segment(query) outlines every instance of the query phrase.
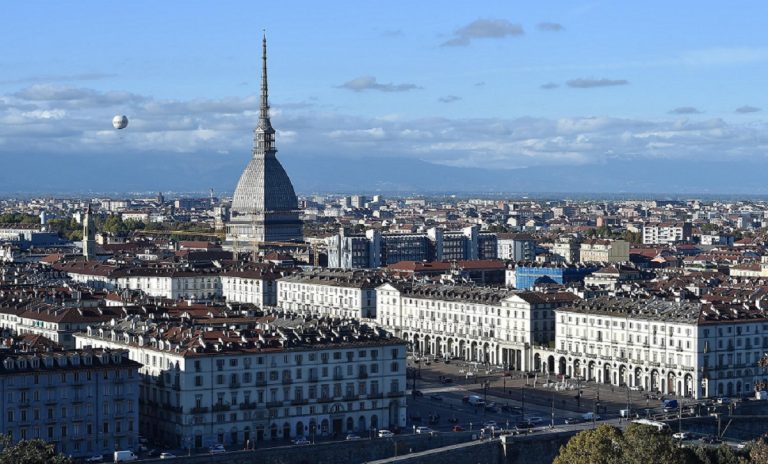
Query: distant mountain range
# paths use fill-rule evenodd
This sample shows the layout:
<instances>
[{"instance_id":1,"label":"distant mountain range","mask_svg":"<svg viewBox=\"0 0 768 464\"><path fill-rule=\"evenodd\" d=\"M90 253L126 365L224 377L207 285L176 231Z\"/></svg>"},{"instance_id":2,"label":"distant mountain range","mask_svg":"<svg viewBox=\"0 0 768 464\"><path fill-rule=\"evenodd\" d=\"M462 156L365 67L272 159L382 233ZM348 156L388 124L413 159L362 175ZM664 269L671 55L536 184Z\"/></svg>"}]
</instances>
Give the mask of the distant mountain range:
<instances>
[{"instance_id":1,"label":"distant mountain range","mask_svg":"<svg viewBox=\"0 0 768 464\"><path fill-rule=\"evenodd\" d=\"M373 158L316 157L286 154L280 157L298 192L423 193L513 193L521 195L548 192L563 195L586 193L629 193L652 196L663 194L699 194L768 195L768 182L765 175L768 162L708 163L672 160L629 160L577 166L559 166L496 170L444 166L401 157ZM4 194L163 191L207 191L210 187L219 192L232 192L247 161L247 157L216 154L160 153L143 153L131 156L112 153L101 156L84 154L64 157L36 154L0 154L0 192Z\"/></svg>"}]
</instances>

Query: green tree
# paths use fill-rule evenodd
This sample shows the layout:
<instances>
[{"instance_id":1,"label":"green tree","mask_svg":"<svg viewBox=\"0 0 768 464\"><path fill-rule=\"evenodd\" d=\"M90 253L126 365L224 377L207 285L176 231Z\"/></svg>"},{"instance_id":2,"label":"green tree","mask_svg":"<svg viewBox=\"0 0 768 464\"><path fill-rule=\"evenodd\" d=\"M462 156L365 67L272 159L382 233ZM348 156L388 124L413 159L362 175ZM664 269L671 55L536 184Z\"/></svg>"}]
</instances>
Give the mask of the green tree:
<instances>
[{"instance_id":1,"label":"green tree","mask_svg":"<svg viewBox=\"0 0 768 464\"><path fill-rule=\"evenodd\" d=\"M615 427L603 424L593 430L586 430L572 437L567 444L561 447L559 454L552 464L619 464L624 462L621 450L624 446L624 439L621 430Z\"/></svg>"},{"instance_id":2,"label":"green tree","mask_svg":"<svg viewBox=\"0 0 768 464\"><path fill-rule=\"evenodd\" d=\"M656 462L665 463L681 463L686 462L684 455L671 436L667 433L660 433L653 427L635 424L628 426L624 433L625 446L624 451L624 459L627 464L644 464Z\"/></svg>"},{"instance_id":3,"label":"green tree","mask_svg":"<svg viewBox=\"0 0 768 464\"><path fill-rule=\"evenodd\" d=\"M686 452L679 448L668 434L659 432L653 427L644 425L632 424L623 431L618 428L604 424L595 429L583 431L573 437L565 446L561 447L560 452L553 464L611 464L615 463L628 464L645 464L657 462L667 464L685 464L692 462L690 457Z\"/></svg>"},{"instance_id":4,"label":"green tree","mask_svg":"<svg viewBox=\"0 0 768 464\"><path fill-rule=\"evenodd\" d=\"M0 435L0 447L3 449L0 453L0 464L73 464L73 460L66 456L56 453L54 445L38 439L34 440L24 440L14 443L11 435Z\"/></svg>"},{"instance_id":5,"label":"green tree","mask_svg":"<svg viewBox=\"0 0 768 464\"><path fill-rule=\"evenodd\" d=\"M125 223L122 220L120 216L110 215L99 225L97 227L99 230L110 233L114 234L118 234L126 232L127 230Z\"/></svg>"},{"instance_id":6,"label":"green tree","mask_svg":"<svg viewBox=\"0 0 768 464\"><path fill-rule=\"evenodd\" d=\"M752 463L768 463L768 442L762 439L759 439L751 444L749 456Z\"/></svg>"},{"instance_id":7,"label":"green tree","mask_svg":"<svg viewBox=\"0 0 768 464\"><path fill-rule=\"evenodd\" d=\"M0 223L15 224L39 224L40 220L38 216L22 213L8 213L0 215Z\"/></svg>"},{"instance_id":8,"label":"green tree","mask_svg":"<svg viewBox=\"0 0 768 464\"><path fill-rule=\"evenodd\" d=\"M622 232L621 237L624 240L630 243L642 243L642 233L638 232L634 232L627 230L626 230Z\"/></svg>"}]
</instances>

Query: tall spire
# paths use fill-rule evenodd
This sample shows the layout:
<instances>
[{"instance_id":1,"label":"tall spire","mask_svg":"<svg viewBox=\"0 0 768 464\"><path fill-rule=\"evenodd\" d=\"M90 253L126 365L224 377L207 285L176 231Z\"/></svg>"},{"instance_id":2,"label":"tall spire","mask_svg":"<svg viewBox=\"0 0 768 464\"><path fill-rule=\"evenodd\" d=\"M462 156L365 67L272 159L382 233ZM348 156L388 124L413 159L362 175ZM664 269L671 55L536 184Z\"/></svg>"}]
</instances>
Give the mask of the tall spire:
<instances>
[{"instance_id":1,"label":"tall spire","mask_svg":"<svg viewBox=\"0 0 768 464\"><path fill-rule=\"evenodd\" d=\"M269 113L268 91L267 68L267 55L266 32L264 32L262 44L262 79L260 91L260 111L258 124L254 131L254 144L253 155L256 157L262 157L272 155L276 152L275 143L275 131L271 124Z\"/></svg>"}]
</instances>

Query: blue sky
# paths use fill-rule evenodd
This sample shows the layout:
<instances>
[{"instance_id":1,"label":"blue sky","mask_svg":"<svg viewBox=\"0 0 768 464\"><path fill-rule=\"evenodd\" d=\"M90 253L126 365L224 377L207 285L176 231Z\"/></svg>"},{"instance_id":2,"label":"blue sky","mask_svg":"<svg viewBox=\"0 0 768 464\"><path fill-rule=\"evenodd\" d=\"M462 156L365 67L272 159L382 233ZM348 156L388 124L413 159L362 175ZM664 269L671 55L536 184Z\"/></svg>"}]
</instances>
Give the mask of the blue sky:
<instances>
[{"instance_id":1,"label":"blue sky","mask_svg":"<svg viewBox=\"0 0 768 464\"><path fill-rule=\"evenodd\" d=\"M147 170L164 165L163 157L183 162L185 156L205 173L208 164L232 166L217 185L234 187L238 170L247 162L256 117L261 30L266 28L269 42L270 94L281 159L291 168L311 172L315 163L391 159L394 164L416 160L445 166L516 171L568 166L607 166L615 161L645 163L693 162L710 174L732 160L764 167L768 145L765 120L768 103L764 88L768 78L768 36L763 25L768 12L767 2L616 2L612 1L460 2L270 2L224 1L46 2L12 2L4 7L0 41L6 45L0 60L0 182L31 191L40 178L21 184L11 172L24 166L23 155L35 156L42 177L57 175L61 162L83 161L83 156L107 156L119 172L139 159ZM119 134L109 128L113 114L128 114L130 126ZM148 176L147 188L161 188L161 179ZM195 191L194 170L186 182ZM601 192L599 184L584 187ZM328 191L338 180L329 178ZM696 189L695 180L684 188Z\"/></svg>"}]
</instances>

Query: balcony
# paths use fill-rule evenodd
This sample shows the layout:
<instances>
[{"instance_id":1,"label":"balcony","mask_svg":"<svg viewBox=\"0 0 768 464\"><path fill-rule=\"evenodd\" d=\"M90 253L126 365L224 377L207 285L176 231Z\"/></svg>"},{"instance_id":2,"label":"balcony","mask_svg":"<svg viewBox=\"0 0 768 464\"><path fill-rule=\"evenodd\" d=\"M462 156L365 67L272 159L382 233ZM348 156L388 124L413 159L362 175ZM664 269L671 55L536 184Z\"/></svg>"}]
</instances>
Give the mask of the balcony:
<instances>
[{"instance_id":1,"label":"balcony","mask_svg":"<svg viewBox=\"0 0 768 464\"><path fill-rule=\"evenodd\" d=\"M229 386L230 389L235 389L240 388L241 385L239 381L230 381Z\"/></svg>"},{"instance_id":2,"label":"balcony","mask_svg":"<svg viewBox=\"0 0 768 464\"><path fill-rule=\"evenodd\" d=\"M283 378L282 380L282 384L285 385L289 385L293 383L293 380L290 378Z\"/></svg>"},{"instance_id":3,"label":"balcony","mask_svg":"<svg viewBox=\"0 0 768 464\"><path fill-rule=\"evenodd\" d=\"M255 380L255 386L258 387L265 387L267 383L265 379L260 379L257 378L256 382Z\"/></svg>"},{"instance_id":4,"label":"balcony","mask_svg":"<svg viewBox=\"0 0 768 464\"><path fill-rule=\"evenodd\" d=\"M325 396L327 397L322 397L317 400L318 403L329 403L334 401L334 398Z\"/></svg>"},{"instance_id":5,"label":"balcony","mask_svg":"<svg viewBox=\"0 0 768 464\"><path fill-rule=\"evenodd\" d=\"M178 391L180 391L180 384L179 382L175 382L172 386L172 389Z\"/></svg>"},{"instance_id":6,"label":"balcony","mask_svg":"<svg viewBox=\"0 0 768 464\"><path fill-rule=\"evenodd\" d=\"M215 412L220 412L229 411L230 409L230 405L225 403L217 403L212 406L212 411Z\"/></svg>"},{"instance_id":7,"label":"balcony","mask_svg":"<svg viewBox=\"0 0 768 464\"><path fill-rule=\"evenodd\" d=\"M367 379L369 377L367 372L359 372L358 377L358 379Z\"/></svg>"},{"instance_id":8,"label":"balcony","mask_svg":"<svg viewBox=\"0 0 768 464\"><path fill-rule=\"evenodd\" d=\"M354 394L345 394L343 398L344 401L355 401L359 399L359 396Z\"/></svg>"},{"instance_id":9,"label":"balcony","mask_svg":"<svg viewBox=\"0 0 768 464\"><path fill-rule=\"evenodd\" d=\"M387 397L392 398L396 398L405 396L405 392L389 392L387 395Z\"/></svg>"},{"instance_id":10,"label":"balcony","mask_svg":"<svg viewBox=\"0 0 768 464\"><path fill-rule=\"evenodd\" d=\"M343 374L337 373L335 373L333 377L334 380L343 380L344 378Z\"/></svg>"},{"instance_id":11,"label":"balcony","mask_svg":"<svg viewBox=\"0 0 768 464\"><path fill-rule=\"evenodd\" d=\"M282 406L284 402L280 401L271 401L266 403L267 408L277 408Z\"/></svg>"},{"instance_id":12,"label":"balcony","mask_svg":"<svg viewBox=\"0 0 768 464\"><path fill-rule=\"evenodd\" d=\"M244 402L239 404L239 409L242 410L249 410L256 409L257 405L257 403L253 402Z\"/></svg>"},{"instance_id":13,"label":"balcony","mask_svg":"<svg viewBox=\"0 0 768 464\"><path fill-rule=\"evenodd\" d=\"M317 383L319 380L320 379L316 376L310 376L308 380L309 382L313 383Z\"/></svg>"},{"instance_id":14,"label":"balcony","mask_svg":"<svg viewBox=\"0 0 768 464\"><path fill-rule=\"evenodd\" d=\"M379 399L383 398L383 393L379 392L377 393L371 393L366 397L369 399Z\"/></svg>"},{"instance_id":15,"label":"balcony","mask_svg":"<svg viewBox=\"0 0 768 464\"><path fill-rule=\"evenodd\" d=\"M297 406L300 405L304 405L308 404L308 400L306 399L295 399L291 401L291 405Z\"/></svg>"},{"instance_id":16,"label":"balcony","mask_svg":"<svg viewBox=\"0 0 768 464\"><path fill-rule=\"evenodd\" d=\"M208 412L210 408L206 407L194 407L189 411L193 414L203 414Z\"/></svg>"}]
</instances>

